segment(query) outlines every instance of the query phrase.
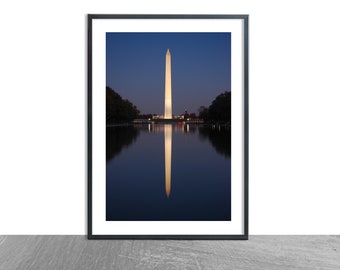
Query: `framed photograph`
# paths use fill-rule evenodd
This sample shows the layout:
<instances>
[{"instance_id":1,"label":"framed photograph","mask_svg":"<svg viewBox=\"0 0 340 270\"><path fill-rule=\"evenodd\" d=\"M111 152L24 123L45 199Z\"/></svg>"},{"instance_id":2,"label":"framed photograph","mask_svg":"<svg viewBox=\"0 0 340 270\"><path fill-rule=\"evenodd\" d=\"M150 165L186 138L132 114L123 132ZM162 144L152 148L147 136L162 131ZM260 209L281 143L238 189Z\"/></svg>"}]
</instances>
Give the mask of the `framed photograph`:
<instances>
[{"instance_id":1,"label":"framed photograph","mask_svg":"<svg viewBox=\"0 0 340 270\"><path fill-rule=\"evenodd\" d=\"M88 15L88 239L248 239L248 15L99 15Z\"/></svg>"}]
</instances>

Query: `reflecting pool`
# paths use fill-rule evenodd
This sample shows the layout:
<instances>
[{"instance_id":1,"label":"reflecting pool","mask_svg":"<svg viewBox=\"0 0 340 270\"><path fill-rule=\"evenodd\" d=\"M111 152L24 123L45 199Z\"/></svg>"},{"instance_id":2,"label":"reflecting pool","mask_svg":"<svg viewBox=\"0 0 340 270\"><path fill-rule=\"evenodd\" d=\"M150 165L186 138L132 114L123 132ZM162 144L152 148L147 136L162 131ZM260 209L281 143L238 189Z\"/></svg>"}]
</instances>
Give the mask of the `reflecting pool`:
<instances>
[{"instance_id":1,"label":"reflecting pool","mask_svg":"<svg viewBox=\"0 0 340 270\"><path fill-rule=\"evenodd\" d=\"M230 130L227 126L217 125L169 124L145 124L141 125L117 126L106 127L106 220L119 221L221 221L231 220L231 163Z\"/></svg>"}]
</instances>

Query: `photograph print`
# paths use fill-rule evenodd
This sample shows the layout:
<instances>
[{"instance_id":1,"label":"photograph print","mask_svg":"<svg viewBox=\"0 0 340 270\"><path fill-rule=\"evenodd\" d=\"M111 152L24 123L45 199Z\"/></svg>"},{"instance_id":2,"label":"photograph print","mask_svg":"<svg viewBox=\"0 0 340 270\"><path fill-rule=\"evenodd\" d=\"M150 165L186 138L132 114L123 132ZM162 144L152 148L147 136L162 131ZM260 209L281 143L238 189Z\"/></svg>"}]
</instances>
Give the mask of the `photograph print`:
<instances>
[{"instance_id":1,"label":"photograph print","mask_svg":"<svg viewBox=\"0 0 340 270\"><path fill-rule=\"evenodd\" d=\"M139 220L192 221L227 221L231 219L231 93L230 73L231 61L231 33L106 33L106 220L118 220L135 221Z\"/></svg>"},{"instance_id":2,"label":"photograph print","mask_svg":"<svg viewBox=\"0 0 340 270\"><path fill-rule=\"evenodd\" d=\"M164 238L185 239L188 233L163 233L138 233L138 226L154 225L157 232L157 227L186 224L205 226L225 224L233 222L232 207L232 163L233 159L232 146L232 93L232 32L123 32L105 31L105 96L105 144L105 178L102 184L104 192L101 205L105 208L100 210L105 217L104 223L111 224L114 232L115 225L131 227L134 223L137 228L129 233L103 234L101 238ZM211 239L215 237L227 238L213 232L208 234L203 231L201 238ZM200 237L195 232L190 238ZM91 185L96 180L93 174ZM92 219L92 204L89 204Z\"/></svg>"}]
</instances>

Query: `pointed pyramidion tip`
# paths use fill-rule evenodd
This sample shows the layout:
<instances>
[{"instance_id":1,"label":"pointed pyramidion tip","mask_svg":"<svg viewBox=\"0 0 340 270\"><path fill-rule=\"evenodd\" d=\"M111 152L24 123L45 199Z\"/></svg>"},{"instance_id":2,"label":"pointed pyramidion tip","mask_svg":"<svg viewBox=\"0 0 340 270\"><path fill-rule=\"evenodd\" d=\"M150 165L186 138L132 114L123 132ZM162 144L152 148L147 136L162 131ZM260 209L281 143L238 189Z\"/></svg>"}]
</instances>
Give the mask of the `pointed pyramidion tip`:
<instances>
[{"instance_id":1,"label":"pointed pyramidion tip","mask_svg":"<svg viewBox=\"0 0 340 270\"><path fill-rule=\"evenodd\" d=\"M170 54L170 52L169 48L168 48L166 53L169 54Z\"/></svg>"}]
</instances>

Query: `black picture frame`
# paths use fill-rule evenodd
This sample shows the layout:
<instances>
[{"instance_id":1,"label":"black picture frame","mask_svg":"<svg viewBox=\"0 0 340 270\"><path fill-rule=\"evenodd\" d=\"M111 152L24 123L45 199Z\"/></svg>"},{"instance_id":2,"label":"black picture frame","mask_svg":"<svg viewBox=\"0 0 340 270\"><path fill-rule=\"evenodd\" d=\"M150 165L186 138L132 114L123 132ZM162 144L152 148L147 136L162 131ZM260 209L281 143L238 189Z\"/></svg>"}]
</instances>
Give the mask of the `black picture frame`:
<instances>
[{"instance_id":1,"label":"black picture frame","mask_svg":"<svg viewBox=\"0 0 340 270\"><path fill-rule=\"evenodd\" d=\"M249 15L232 14L228 15L221 14L217 15L192 15L188 14L174 15L170 15L164 14L160 15L142 14L138 15L120 14L88 14L87 19L87 84L87 203L87 235L88 239L158 239L209 240L248 240L248 198L249 194L248 173L248 147L249 130L248 126L249 118L249 98L248 94L249 90L249 68L248 63L249 59L248 52L249 43L248 39ZM243 210L242 234L202 234L197 235L185 234L129 234L98 234L93 231L93 184L97 177L93 173L93 160L97 157L93 157L93 149L94 145L93 138L93 95L97 94L93 92L93 22L99 20L118 20L144 20L146 19L151 20L155 19L168 20L170 24L172 20L194 20L198 19L209 20L240 20L242 23L243 53L243 94L242 107L243 115L242 119L243 133L243 169L242 173L243 179L240 179L243 187Z\"/></svg>"}]
</instances>

